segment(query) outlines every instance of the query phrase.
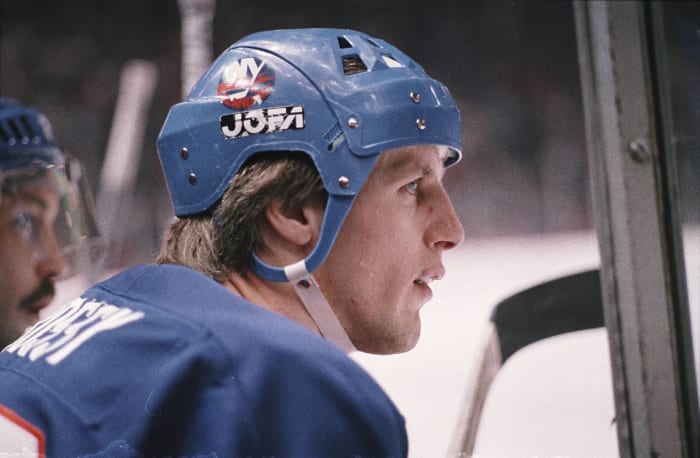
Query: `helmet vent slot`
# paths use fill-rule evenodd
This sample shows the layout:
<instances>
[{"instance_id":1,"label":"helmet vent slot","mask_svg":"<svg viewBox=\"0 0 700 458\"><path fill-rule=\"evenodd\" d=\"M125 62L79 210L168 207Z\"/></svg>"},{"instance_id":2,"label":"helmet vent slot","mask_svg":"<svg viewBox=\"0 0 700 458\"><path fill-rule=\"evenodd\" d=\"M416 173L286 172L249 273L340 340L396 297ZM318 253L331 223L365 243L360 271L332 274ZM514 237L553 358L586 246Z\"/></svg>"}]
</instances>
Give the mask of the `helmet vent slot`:
<instances>
[{"instance_id":1,"label":"helmet vent slot","mask_svg":"<svg viewBox=\"0 0 700 458\"><path fill-rule=\"evenodd\" d=\"M4 124L0 124L0 136L4 142L9 142L12 137L7 131L5 126Z\"/></svg>"},{"instance_id":2,"label":"helmet vent slot","mask_svg":"<svg viewBox=\"0 0 700 458\"><path fill-rule=\"evenodd\" d=\"M347 56L343 56L342 60L343 66L343 70L345 75L350 75L367 72L367 67L360 57L361 56L355 55L351 55Z\"/></svg>"},{"instance_id":3,"label":"helmet vent slot","mask_svg":"<svg viewBox=\"0 0 700 458\"><path fill-rule=\"evenodd\" d=\"M26 116L19 116L19 122L21 125L23 133L25 131L24 137L25 141L34 140L32 141L38 142L39 140L37 137L36 133L32 127L32 124Z\"/></svg>"},{"instance_id":4,"label":"helmet vent slot","mask_svg":"<svg viewBox=\"0 0 700 458\"><path fill-rule=\"evenodd\" d=\"M368 38L366 38L366 41L371 45L377 48L381 48L381 46L374 41Z\"/></svg>"},{"instance_id":5,"label":"helmet vent slot","mask_svg":"<svg viewBox=\"0 0 700 458\"><path fill-rule=\"evenodd\" d=\"M342 141L342 134L343 132L339 123L336 122L324 135L324 139L328 144L328 150L333 151L338 144Z\"/></svg>"},{"instance_id":6,"label":"helmet vent slot","mask_svg":"<svg viewBox=\"0 0 700 458\"><path fill-rule=\"evenodd\" d=\"M34 136L35 136L32 126L28 119L24 116L20 116L19 121L22 127L24 132L26 132L26 137L28 138Z\"/></svg>"},{"instance_id":7,"label":"helmet vent slot","mask_svg":"<svg viewBox=\"0 0 700 458\"><path fill-rule=\"evenodd\" d=\"M19 141L21 141L21 140L24 136L21 131L17 124L15 119L10 119L9 121L8 119L8 124L12 132L12 137Z\"/></svg>"},{"instance_id":8,"label":"helmet vent slot","mask_svg":"<svg viewBox=\"0 0 700 458\"><path fill-rule=\"evenodd\" d=\"M396 59L392 56L387 54L383 54L382 59L387 66L387 67L392 68L402 68L405 66L402 64Z\"/></svg>"},{"instance_id":9,"label":"helmet vent slot","mask_svg":"<svg viewBox=\"0 0 700 458\"><path fill-rule=\"evenodd\" d=\"M351 42L345 37L339 35L338 39L338 43L340 48L343 49L352 48L353 46Z\"/></svg>"}]
</instances>

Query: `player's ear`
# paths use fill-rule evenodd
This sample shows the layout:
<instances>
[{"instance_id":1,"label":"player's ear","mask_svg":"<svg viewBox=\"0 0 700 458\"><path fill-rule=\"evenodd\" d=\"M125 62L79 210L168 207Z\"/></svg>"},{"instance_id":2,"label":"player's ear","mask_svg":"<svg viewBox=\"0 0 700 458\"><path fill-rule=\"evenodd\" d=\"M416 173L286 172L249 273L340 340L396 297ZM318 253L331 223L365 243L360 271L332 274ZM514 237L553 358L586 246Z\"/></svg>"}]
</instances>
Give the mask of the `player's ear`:
<instances>
[{"instance_id":1,"label":"player's ear","mask_svg":"<svg viewBox=\"0 0 700 458\"><path fill-rule=\"evenodd\" d=\"M323 212L321 208L307 205L290 209L285 209L280 201L275 201L267 206L264 213L265 219L270 230L280 238L288 242L301 247L314 246L318 237L323 217Z\"/></svg>"}]
</instances>

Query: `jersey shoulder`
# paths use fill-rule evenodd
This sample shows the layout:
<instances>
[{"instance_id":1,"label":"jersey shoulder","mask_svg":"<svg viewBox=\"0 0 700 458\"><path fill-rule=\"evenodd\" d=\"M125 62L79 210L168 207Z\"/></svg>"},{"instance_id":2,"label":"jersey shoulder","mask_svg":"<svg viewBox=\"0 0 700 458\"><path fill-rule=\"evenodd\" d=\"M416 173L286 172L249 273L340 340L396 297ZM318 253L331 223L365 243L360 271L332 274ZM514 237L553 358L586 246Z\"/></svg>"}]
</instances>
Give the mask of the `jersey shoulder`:
<instances>
[{"instance_id":1,"label":"jersey shoulder","mask_svg":"<svg viewBox=\"0 0 700 458\"><path fill-rule=\"evenodd\" d=\"M142 266L128 270L92 288L51 317L42 321L0 355L0 382L0 401L43 429L54 447L65 447L71 432L100 431L94 447L105 447L118 438L142 452L199 454L211 449L227 454L231 451L282 456L305 449L333 455L342 447L365 454L393 450L389 455L399 454L406 441L403 419L391 401L369 375L341 351L296 323L237 297L212 280L192 270L174 266ZM214 419L226 429L210 428ZM89 443L85 433L81 443Z\"/></svg>"}]
</instances>

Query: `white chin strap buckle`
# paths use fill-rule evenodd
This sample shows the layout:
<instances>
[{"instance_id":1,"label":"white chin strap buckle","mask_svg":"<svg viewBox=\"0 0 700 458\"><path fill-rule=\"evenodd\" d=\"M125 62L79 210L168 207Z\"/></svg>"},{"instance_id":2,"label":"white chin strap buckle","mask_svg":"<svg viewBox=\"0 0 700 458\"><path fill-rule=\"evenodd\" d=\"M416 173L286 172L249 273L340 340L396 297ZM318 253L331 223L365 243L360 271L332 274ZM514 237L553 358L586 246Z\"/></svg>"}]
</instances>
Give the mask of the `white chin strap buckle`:
<instances>
[{"instance_id":1,"label":"white chin strap buckle","mask_svg":"<svg viewBox=\"0 0 700 458\"><path fill-rule=\"evenodd\" d=\"M347 353L356 351L355 347L336 316L320 289L318 284L312 275L308 272L304 261L303 260L284 268L285 275L292 284L298 296L315 322L324 338L333 343Z\"/></svg>"}]
</instances>

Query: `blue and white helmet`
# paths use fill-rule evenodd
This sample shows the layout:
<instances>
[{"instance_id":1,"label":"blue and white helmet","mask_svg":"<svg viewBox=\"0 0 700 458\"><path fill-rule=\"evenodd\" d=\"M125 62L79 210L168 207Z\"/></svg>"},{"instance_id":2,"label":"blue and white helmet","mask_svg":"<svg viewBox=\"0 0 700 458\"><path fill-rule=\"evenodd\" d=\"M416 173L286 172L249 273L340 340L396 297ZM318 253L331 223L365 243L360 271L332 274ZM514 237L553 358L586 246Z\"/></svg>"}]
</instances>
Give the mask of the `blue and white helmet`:
<instances>
[{"instance_id":1,"label":"blue and white helmet","mask_svg":"<svg viewBox=\"0 0 700 458\"><path fill-rule=\"evenodd\" d=\"M422 67L403 52L384 41L353 30L331 29L291 29L256 33L241 39L226 50L194 86L187 100L172 107L158 138L158 150L176 216L191 215L212 210L239 169L251 156L268 151L296 151L306 153L314 161L329 195L319 243L305 261L306 270L313 272L325 259L354 200L366 181L380 153L390 149L414 145L444 145L451 151L445 166L455 164L461 158L461 123L458 107L446 87L426 74ZM272 281L288 281L283 269L266 265L255 257L252 268L257 274Z\"/></svg>"}]
</instances>

